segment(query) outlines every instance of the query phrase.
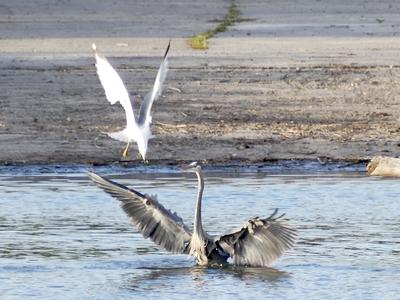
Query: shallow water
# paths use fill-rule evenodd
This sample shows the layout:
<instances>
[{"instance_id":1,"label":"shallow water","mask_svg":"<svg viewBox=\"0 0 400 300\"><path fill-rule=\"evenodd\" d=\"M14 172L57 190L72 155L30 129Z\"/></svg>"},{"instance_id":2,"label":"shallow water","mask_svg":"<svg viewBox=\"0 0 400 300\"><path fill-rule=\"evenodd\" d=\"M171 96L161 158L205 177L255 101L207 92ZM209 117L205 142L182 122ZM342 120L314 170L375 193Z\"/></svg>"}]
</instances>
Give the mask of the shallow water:
<instances>
[{"instance_id":1,"label":"shallow water","mask_svg":"<svg viewBox=\"0 0 400 300\"><path fill-rule=\"evenodd\" d=\"M274 174L263 172L214 172L207 172L203 218L204 227L211 233L220 233L235 228L252 216L267 216L277 207L291 219L290 223L298 230L299 240L295 247L284 255L271 269L249 268L208 269L196 267L192 259L182 255L171 255L143 238L131 225L116 201L88 181L84 173L56 174L23 174L3 172L0 179L0 299L172 299L218 298L223 299L273 298L280 299L398 299L400 290L400 180L394 179L370 178L355 172L340 173ZM196 181L194 176L186 176L170 170L162 172L139 172L110 177L146 193L159 195L160 202L178 213L190 227L193 216ZM107 174L107 169L102 169L103 174Z\"/></svg>"}]
</instances>

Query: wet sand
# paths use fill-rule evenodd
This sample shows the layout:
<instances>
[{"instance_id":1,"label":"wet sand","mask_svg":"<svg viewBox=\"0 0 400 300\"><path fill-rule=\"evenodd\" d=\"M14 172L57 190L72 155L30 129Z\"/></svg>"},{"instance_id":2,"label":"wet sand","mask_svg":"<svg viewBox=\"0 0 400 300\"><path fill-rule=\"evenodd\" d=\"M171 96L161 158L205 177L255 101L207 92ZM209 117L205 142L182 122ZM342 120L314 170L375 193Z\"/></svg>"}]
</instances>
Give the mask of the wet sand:
<instances>
[{"instance_id":1,"label":"wet sand","mask_svg":"<svg viewBox=\"0 0 400 300\"><path fill-rule=\"evenodd\" d=\"M151 87L164 49L171 38L170 69L162 98L154 104L152 130L155 136L149 143L148 160L160 164L181 161L199 160L211 163L251 163L282 159L306 159L362 161L377 155L397 156L400 149L400 91L398 83L400 76L399 52L400 48L400 5L393 1L374 3L358 1L346 6L346 2L310 1L295 4L283 1L273 5L259 1L237 1L238 6L247 21L239 23L210 41L210 49L203 51L190 49L186 42L187 37L214 27L217 20L223 17L230 3L225 1L207 1L200 5L187 1L131 3L116 0L112 6L97 6L96 1L74 1L49 5L47 1L40 0L32 4L0 4L1 35L0 44L0 74L2 85L0 92L0 164L64 163L93 163L100 164L120 162L124 144L107 137L105 133L123 128L125 121L122 106L109 104L95 72L91 43L95 41L99 49L118 70L126 84L137 108L143 96ZM133 146L127 161L136 161L136 147Z\"/></svg>"}]
</instances>

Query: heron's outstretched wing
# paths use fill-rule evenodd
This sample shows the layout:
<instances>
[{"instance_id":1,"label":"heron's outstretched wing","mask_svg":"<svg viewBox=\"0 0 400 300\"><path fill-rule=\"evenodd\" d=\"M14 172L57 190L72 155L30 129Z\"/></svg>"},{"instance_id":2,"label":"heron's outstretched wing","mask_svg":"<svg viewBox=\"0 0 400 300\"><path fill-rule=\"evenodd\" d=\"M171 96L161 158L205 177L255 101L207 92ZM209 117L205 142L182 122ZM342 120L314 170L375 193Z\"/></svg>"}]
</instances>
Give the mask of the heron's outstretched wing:
<instances>
[{"instance_id":1,"label":"heron's outstretched wing","mask_svg":"<svg viewBox=\"0 0 400 300\"><path fill-rule=\"evenodd\" d=\"M288 225L282 215L276 218L277 208L272 215L265 219L255 218L251 219L237 231L229 234L223 235L216 239L216 243L227 253L233 258L234 264L258 267L268 266L279 257L288 249L294 245L296 237L296 231Z\"/></svg>"},{"instance_id":2,"label":"heron's outstretched wing","mask_svg":"<svg viewBox=\"0 0 400 300\"><path fill-rule=\"evenodd\" d=\"M106 97L111 104L120 103L124 109L126 114L127 123L127 127L136 126L135 120L131 103L128 92L122 80L118 74L105 57L99 55L96 49L96 45L93 43L92 47L95 53L97 74L106 94Z\"/></svg>"},{"instance_id":3,"label":"heron's outstretched wing","mask_svg":"<svg viewBox=\"0 0 400 300\"><path fill-rule=\"evenodd\" d=\"M185 225L180 217L176 214L166 209L154 199L147 195L144 195L123 185L119 184L93 173L87 175L100 187L106 192L121 202L121 207L130 218L133 224L138 228L145 238L149 238L167 250L176 253L187 253L188 244L191 238L191 232Z\"/></svg>"},{"instance_id":4,"label":"heron's outstretched wing","mask_svg":"<svg viewBox=\"0 0 400 300\"><path fill-rule=\"evenodd\" d=\"M162 61L159 68L152 90L146 95L141 105L138 123L139 126L143 126L145 124L150 124L152 120L150 114L153 102L158 99L161 94L162 90L162 86L167 74L168 68L168 54L170 47L170 42L169 42Z\"/></svg>"}]
</instances>

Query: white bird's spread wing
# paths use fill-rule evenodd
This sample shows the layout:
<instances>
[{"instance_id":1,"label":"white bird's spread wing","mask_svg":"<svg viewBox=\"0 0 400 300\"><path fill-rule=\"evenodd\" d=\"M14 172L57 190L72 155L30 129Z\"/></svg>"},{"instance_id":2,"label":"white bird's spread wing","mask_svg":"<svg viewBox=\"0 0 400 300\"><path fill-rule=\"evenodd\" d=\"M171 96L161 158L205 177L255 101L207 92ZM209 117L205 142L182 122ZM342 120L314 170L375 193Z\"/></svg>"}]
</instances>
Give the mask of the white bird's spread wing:
<instances>
[{"instance_id":1,"label":"white bird's spread wing","mask_svg":"<svg viewBox=\"0 0 400 300\"><path fill-rule=\"evenodd\" d=\"M162 61L159 68L152 90L146 95L141 105L138 123L139 126L148 125L152 122L151 116L150 114L153 102L159 98L162 92L162 86L167 74L168 68L168 54L170 47L170 42L169 42Z\"/></svg>"},{"instance_id":2,"label":"white bird's spread wing","mask_svg":"<svg viewBox=\"0 0 400 300\"><path fill-rule=\"evenodd\" d=\"M188 245L191 238L191 233L178 215L166 209L156 200L147 195L144 195L123 185L119 184L90 172L87 176L106 192L121 202L121 207L130 218L132 223L138 228L145 238L149 238L157 244L174 253L188 253Z\"/></svg>"},{"instance_id":3,"label":"white bird's spread wing","mask_svg":"<svg viewBox=\"0 0 400 300\"><path fill-rule=\"evenodd\" d=\"M135 120L131 103L128 92L122 80L118 74L105 57L99 55L96 49L96 45L93 43L92 47L95 53L97 74L106 94L106 97L111 104L120 103L124 109L126 114L127 123L127 127L136 126Z\"/></svg>"},{"instance_id":4,"label":"white bird's spread wing","mask_svg":"<svg viewBox=\"0 0 400 300\"><path fill-rule=\"evenodd\" d=\"M276 209L272 215L265 219L255 218L251 219L237 231L217 238L216 243L227 253L233 258L233 264L256 267L264 267L268 266L294 245L296 238L296 231L288 225L282 215L276 218L277 210Z\"/></svg>"}]
</instances>

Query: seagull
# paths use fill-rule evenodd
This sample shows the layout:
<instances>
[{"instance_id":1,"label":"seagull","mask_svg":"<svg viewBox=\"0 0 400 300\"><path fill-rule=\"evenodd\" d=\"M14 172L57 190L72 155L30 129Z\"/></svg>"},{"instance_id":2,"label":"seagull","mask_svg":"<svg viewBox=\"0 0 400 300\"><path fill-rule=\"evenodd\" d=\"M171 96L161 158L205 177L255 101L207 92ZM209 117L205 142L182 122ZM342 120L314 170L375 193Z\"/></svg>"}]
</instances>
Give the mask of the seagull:
<instances>
[{"instance_id":1,"label":"seagull","mask_svg":"<svg viewBox=\"0 0 400 300\"><path fill-rule=\"evenodd\" d=\"M153 242L171 252L190 255L195 257L197 264L204 266L225 266L230 257L235 265L254 267L267 267L295 244L297 232L289 225L283 214L278 215L278 208L268 217L264 218L256 217L250 219L237 230L218 236L209 235L203 228L201 217L201 206L204 184L203 172L200 163L193 162L186 169L197 174L198 184L196 206L194 216L194 226L193 231L188 228L177 214L167 209L157 200L156 196L150 196L93 173L88 174L91 180L106 192L119 201L122 208L133 223L145 238L150 238ZM221 220L227 220L230 216L223 216ZM246 197L251 198L250 194Z\"/></svg>"},{"instance_id":2,"label":"seagull","mask_svg":"<svg viewBox=\"0 0 400 300\"><path fill-rule=\"evenodd\" d=\"M154 101L158 99L162 92L162 87L166 77L168 69L168 54L170 47L170 42L169 42L162 61L159 68L152 90L145 96L140 107L138 121L136 121L129 94L121 78L105 57L100 55L94 42L92 48L95 54L97 74L104 89L107 100L112 104L119 102L125 110L126 118L126 128L121 131L113 132L107 134L112 138L119 141L128 143L122 154L123 158L128 156L128 150L131 142L136 142L138 147L139 153L143 160L146 161L146 155L149 139L153 137L150 130L150 125L152 121L151 110Z\"/></svg>"}]
</instances>

